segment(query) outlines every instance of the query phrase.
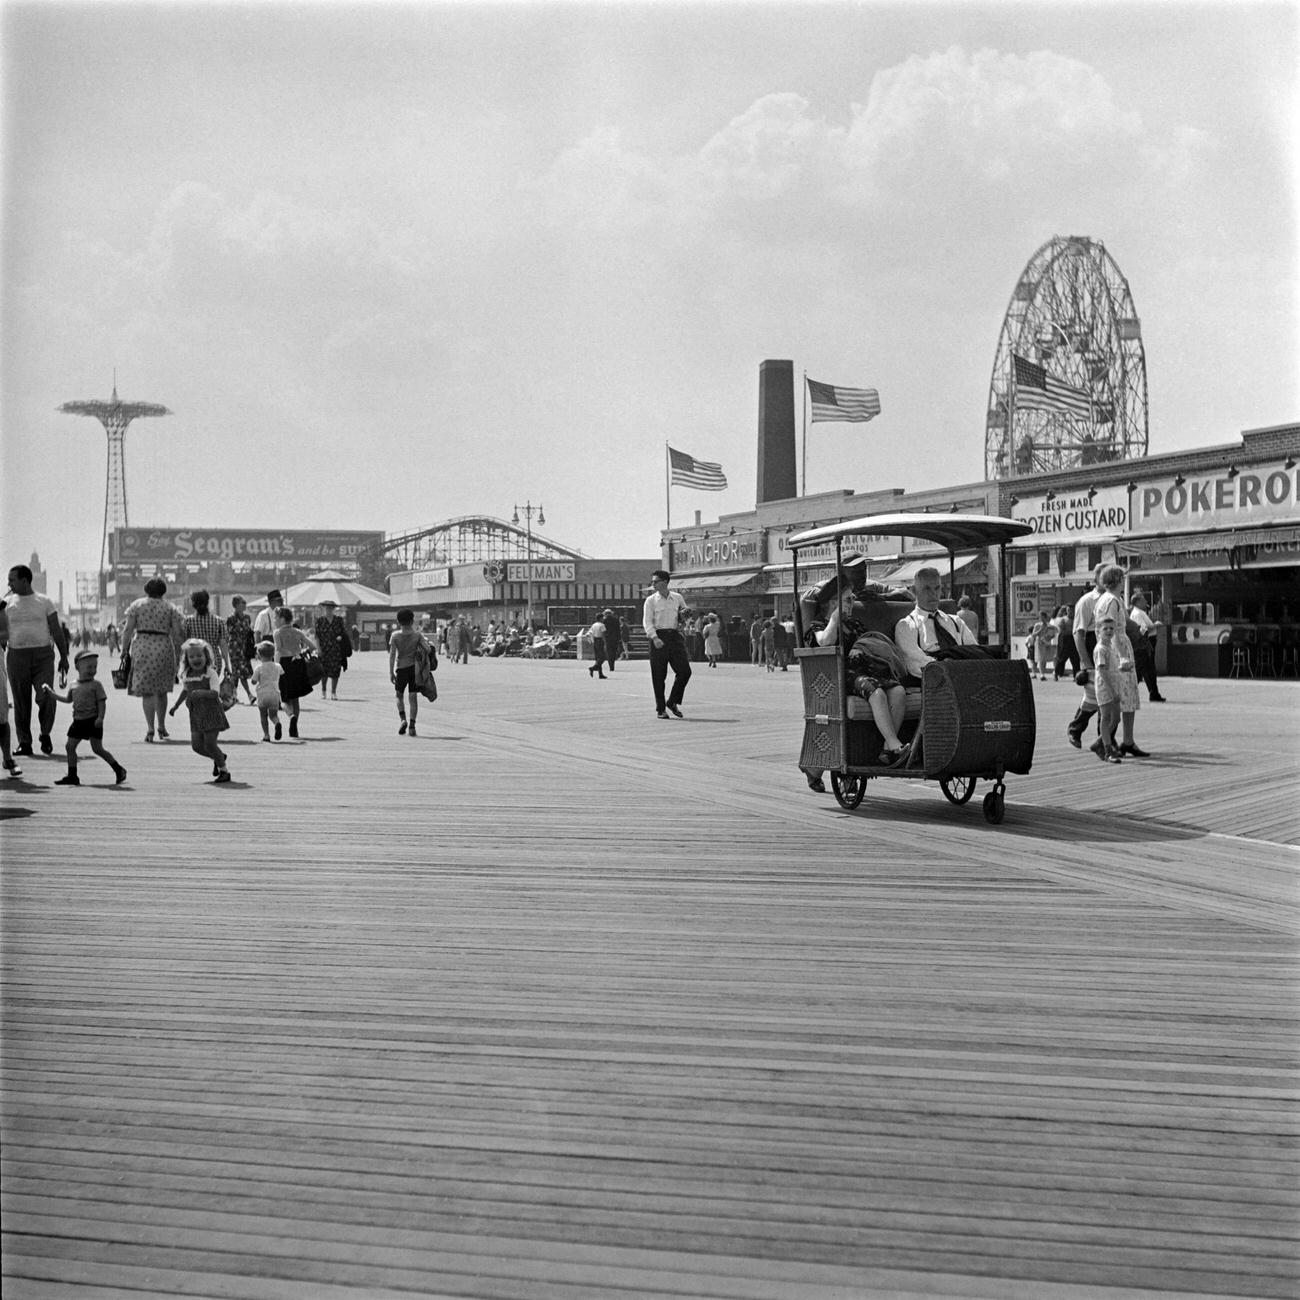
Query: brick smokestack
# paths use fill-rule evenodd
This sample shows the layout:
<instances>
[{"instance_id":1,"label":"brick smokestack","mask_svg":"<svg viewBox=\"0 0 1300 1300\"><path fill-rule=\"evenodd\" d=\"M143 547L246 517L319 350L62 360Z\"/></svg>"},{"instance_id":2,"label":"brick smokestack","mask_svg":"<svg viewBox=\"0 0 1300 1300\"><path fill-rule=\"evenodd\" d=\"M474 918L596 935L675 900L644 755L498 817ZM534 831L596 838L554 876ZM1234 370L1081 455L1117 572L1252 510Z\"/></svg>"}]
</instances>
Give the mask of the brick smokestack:
<instances>
[{"instance_id":1,"label":"brick smokestack","mask_svg":"<svg viewBox=\"0 0 1300 1300\"><path fill-rule=\"evenodd\" d=\"M793 362L789 360L765 360L760 367L758 429L757 503L793 498L797 495Z\"/></svg>"}]
</instances>

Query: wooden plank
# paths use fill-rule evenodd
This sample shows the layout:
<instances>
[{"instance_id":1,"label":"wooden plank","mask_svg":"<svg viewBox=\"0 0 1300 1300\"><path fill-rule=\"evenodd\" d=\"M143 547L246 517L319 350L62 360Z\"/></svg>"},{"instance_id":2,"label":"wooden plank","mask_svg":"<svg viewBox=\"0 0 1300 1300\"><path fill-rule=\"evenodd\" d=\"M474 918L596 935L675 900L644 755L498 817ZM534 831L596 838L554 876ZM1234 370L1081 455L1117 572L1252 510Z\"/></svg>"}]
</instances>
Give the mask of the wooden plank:
<instances>
[{"instance_id":1,"label":"wooden plank","mask_svg":"<svg viewBox=\"0 0 1300 1300\"><path fill-rule=\"evenodd\" d=\"M1155 757L1110 769L1062 740L1075 692L1039 684L1040 750L1032 773L1009 783L1007 822L994 829L923 782L875 781L855 815L807 792L795 767L801 710L795 678L731 665L693 681L684 724L654 719L643 664L596 684L572 662L446 665L417 739L397 737L379 656L363 656L344 681L355 700L310 703L301 745L258 745L251 710L233 713L232 786L215 788L187 749L132 741L130 705L113 699L107 740L133 773L127 788L52 789L53 760L28 764L36 779L0 789L3 842L3 1175L6 1294L218 1295L735 1296L1184 1294L1293 1295L1298 1288L1296 937L1300 927L1295 684L1170 682L1176 703L1140 713L1139 738Z\"/></svg>"}]
</instances>

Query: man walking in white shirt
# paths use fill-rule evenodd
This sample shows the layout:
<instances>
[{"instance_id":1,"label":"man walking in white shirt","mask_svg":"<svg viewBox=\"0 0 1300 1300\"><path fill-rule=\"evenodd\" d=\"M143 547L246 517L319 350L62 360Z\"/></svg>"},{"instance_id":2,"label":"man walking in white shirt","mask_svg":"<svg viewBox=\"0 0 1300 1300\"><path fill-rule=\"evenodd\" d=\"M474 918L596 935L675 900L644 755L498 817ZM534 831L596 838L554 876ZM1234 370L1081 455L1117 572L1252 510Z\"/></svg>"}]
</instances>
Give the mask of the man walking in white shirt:
<instances>
[{"instance_id":1,"label":"man walking in white shirt","mask_svg":"<svg viewBox=\"0 0 1300 1300\"><path fill-rule=\"evenodd\" d=\"M692 671L684 640L679 629L679 623L686 609L685 599L678 593L669 591L669 572L659 569L652 574L653 593L646 598L643 608L643 626L650 643L650 666L657 716L664 720L670 715L679 718L683 717L680 706ZM665 699L665 687L669 665L673 668L674 678L671 690Z\"/></svg>"},{"instance_id":2,"label":"man walking in white shirt","mask_svg":"<svg viewBox=\"0 0 1300 1300\"><path fill-rule=\"evenodd\" d=\"M276 612L283 606L283 596L279 589L274 589L267 593L267 607L258 614L254 623L253 631L255 643L259 644L267 640L274 642L275 632L279 625Z\"/></svg>"},{"instance_id":3,"label":"man walking in white shirt","mask_svg":"<svg viewBox=\"0 0 1300 1300\"><path fill-rule=\"evenodd\" d=\"M1073 637L1078 653L1082 672L1092 673L1093 669L1092 652L1096 644L1095 615L1096 604L1102 593L1101 576L1107 565L1099 562L1093 573L1093 587L1082 595L1076 603L1073 613ZM1082 736L1088 729L1090 723L1098 711L1095 706L1090 708L1086 691L1074 716L1067 726L1067 735L1070 745L1080 749Z\"/></svg>"}]
</instances>

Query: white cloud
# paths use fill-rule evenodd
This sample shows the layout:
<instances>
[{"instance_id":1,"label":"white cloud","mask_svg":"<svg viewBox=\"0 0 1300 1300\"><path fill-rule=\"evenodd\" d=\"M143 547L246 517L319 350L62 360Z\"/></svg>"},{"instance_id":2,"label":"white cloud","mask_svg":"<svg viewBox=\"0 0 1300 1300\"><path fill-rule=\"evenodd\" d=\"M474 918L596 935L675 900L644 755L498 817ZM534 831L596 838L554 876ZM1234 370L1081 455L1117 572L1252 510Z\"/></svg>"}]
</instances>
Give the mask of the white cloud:
<instances>
[{"instance_id":1,"label":"white cloud","mask_svg":"<svg viewBox=\"0 0 1300 1300\"><path fill-rule=\"evenodd\" d=\"M541 216L557 224L608 229L615 226L687 231L705 222L790 241L824 238L830 226L856 208L895 225L912 225L915 197L924 196L938 226L952 215L942 205L1004 200L1012 187L1021 202L1056 207L1064 190L1101 192L1127 185L1136 166L1182 181L1208 146L1204 134L1182 128L1165 141L1151 137L1138 114L1121 106L1104 76L1083 62L1047 51L1018 55L955 48L909 59L874 76L865 103L847 106L847 126L836 126L796 93L775 93L759 99L714 134L693 155L654 157L627 149L614 131L602 128L565 153L525 190L542 199Z\"/></svg>"},{"instance_id":2,"label":"white cloud","mask_svg":"<svg viewBox=\"0 0 1300 1300\"><path fill-rule=\"evenodd\" d=\"M698 157L698 173L704 185L717 195L764 201L811 187L822 190L822 177L840 164L845 133L810 115L808 102L799 95L784 93L763 97L705 144Z\"/></svg>"}]
</instances>

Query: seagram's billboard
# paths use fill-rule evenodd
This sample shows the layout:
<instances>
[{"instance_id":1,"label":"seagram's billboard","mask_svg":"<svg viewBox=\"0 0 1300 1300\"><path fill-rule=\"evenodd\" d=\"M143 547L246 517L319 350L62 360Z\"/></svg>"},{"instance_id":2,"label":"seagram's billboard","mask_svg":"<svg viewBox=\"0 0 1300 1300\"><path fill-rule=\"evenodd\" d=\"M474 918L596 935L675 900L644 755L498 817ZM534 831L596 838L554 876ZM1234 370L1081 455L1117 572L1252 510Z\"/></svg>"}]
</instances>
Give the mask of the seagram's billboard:
<instances>
[{"instance_id":1,"label":"seagram's billboard","mask_svg":"<svg viewBox=\"0 0 1300 1300\"><path fill-rule=\"evenodd\" d=\"M380 531L262 530L184 528L118 528L113 534L112 563L119 565L142 563L179 564L204 564L209 562L279 564L353 561L364 549L381 544L385 535Z\"/></svg>"}]
</instances>

